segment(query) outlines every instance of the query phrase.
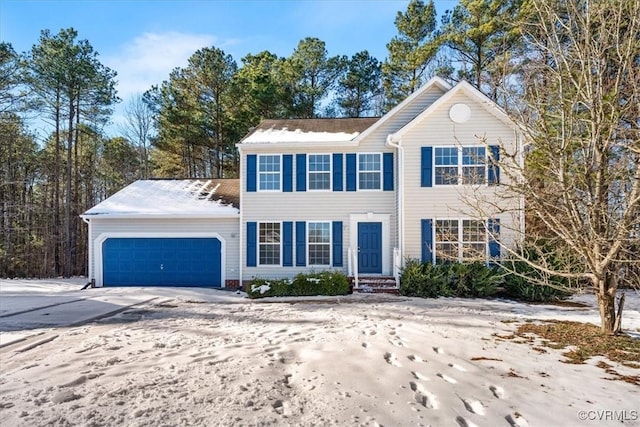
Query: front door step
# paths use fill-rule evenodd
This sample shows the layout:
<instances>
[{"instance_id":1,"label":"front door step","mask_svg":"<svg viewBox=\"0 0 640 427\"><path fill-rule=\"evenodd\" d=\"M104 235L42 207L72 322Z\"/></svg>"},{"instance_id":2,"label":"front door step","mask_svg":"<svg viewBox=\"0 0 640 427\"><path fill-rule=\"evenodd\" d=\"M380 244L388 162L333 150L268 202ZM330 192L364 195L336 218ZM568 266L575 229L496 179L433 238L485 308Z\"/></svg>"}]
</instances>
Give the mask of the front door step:
<instances>
[{"instance_id":1,"label":"front door step","mask_svg":"<svg viewBox=\"0 0 640 427\"><path fill-rule=\"evenodd\" d=\"M358 288L355 287L355 277L350 275L349 280L354 292L367 293L384 293L399 294L399 289L396 280L393 276L358 276Z\"/></svg>"}]
</instances>

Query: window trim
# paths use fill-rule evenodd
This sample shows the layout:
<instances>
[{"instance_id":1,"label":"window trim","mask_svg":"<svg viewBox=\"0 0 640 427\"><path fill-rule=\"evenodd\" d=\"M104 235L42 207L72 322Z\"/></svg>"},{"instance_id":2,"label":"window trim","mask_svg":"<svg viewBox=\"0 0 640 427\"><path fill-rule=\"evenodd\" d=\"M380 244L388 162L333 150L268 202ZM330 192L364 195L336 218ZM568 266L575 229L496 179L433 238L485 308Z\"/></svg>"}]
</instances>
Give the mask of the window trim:
<instances>
[{"instance_id":1,"label":"window trim","mask_svg":"<svg viewBox=\"0 0 640 427\"><path fill-rule=\"evenodd\" d=\"M356 158L356 191L373 192L382 192L384 185L383 181L384 177L383 152L358 152ZM379 158L379 163L380 167L378 172L379 178L379 188L375 189L364 189L360 188L360 173L373 173L376 171L360 171L360 157L363 155L377 155Z\"/></svg>"},{"instance_id":2,"label":"window trim","mask_svg":"<svg viewBox=\"0 0 640 427\"><path fill-rule=\"evenodd\" d=\"M467 241L463 240L464 232L464 221L478 221L482 223L484 231L484 253L482 261L486 262L491 259L489 248L490 237L488 227L489 218L483 219L479 219L467 217L437 217L433 219L433 245L432 249L433 253L433 263L436 264L439 262L438 249L438 243L453 243L451 242L443 242L438 239L438 221L457 221L457 239L455 243L457 247L457 259L444 260L450 262L464 262L469 260L464 258L464 245L467 244L480 243L476 241Z\"/></svg>"},{"instance_id":3,"label":"window trim","mask_svg":"<svg viewBox=\"0 0 640 427\"><path fill-rule=\"evenodd\" d=\"M257 221L257 236L256 243L257 256L256 263L257 267L274 267L279 268L283 266L283 221ZM265 264L261 263L260 253L260 249L262 244L270 244L268 243L262 243L260 240L260 229L263 224L278 224L280 228L279 256L279 264Z\"/></svg>"},{"instance_id":4,"label":"window trim","mask_svg":"<svg viewBox=\"0 0 640 427\"><path fill-rule=\"evenodd\" d=\"M256 162L256 168L257 192L283 192L283 154L258 154ZM261 174L266 174L275 175L275 172L260 172L260 159L263 157L277 157L279 160L279 172L277 173L279 176L279 184L278 189L261 189Z\"/></svg>"},{"instance_id":5,"label":"window trim","mask_svg":"<svg viewBox=\"0 0 640 427\"><path fill-rule=\"evenodd\" d=\"M306 156L307 191L316 192L329 192L333 191L333 157L331 153L307 153ZM328 162L329 166L329 171L310 171L310 162L311 156L328 156L329 160ZM311 173L318 174L328 174L329 180L329 188L325 189L311 189Z\"/></svg>"},{"instance_id":6,"label":"window trim","mask_svg":"<svg viewBox=\"0 0 640 427\"><path fill-rule=\"evenodd\" d=\"M489 186L489 174L488 170L490 166L489 150L488 146L480 144L474 144L472 145L439 145L433 146L432 163L432 182L434 187L445 187L468 186ZM483 148L485 152L484 164L482 165L484 168L484 179L482 183L464 183L464 174L463 172L465 167L479 167L481 164L465 165L463 163L463 154L464 148ZM437 150L444 148L454 148L457 152L457 162L455 165L436 165ZM452 167L454 166L457 168L456 183L448 184L441 184L437 182L437 168Z\"/></svg>"},{"instance_id":7,"label":"window trim","mask_svg":"<svg viewBox=\"0 0 640 427\"><path fill-rule=\"evenodd\" d=\"M305 239L306 245L307 267L318 267L329 268L333 266L333 240L332 225L332 221L320 220L311 220L306 222L306 226L305 230L306 234ZM329 243L312 243L318 245L324 245L328 246L329 250L329 260L328 264L312 264L310 261L310 246L311 244L309 240L310 234L310 223L321 224L328 224Z\"/></svg>"}]
</instances>

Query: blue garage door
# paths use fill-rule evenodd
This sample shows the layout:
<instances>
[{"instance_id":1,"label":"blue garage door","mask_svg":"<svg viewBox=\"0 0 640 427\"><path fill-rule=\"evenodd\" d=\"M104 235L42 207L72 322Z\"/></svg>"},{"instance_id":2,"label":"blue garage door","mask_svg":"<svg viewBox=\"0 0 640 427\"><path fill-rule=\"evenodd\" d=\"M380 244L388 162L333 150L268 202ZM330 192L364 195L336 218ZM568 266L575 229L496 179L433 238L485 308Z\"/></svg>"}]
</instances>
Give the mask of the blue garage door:
<instances>
[{"instance_id":1,"label":"blue garage door","mask_svg":"<svg viewBox=\"0 0 640 427\"><path fill-rule=\"evenodd\" d=\"M105 286L188 286L221 287L221 270L222 266L221 243L217 238L109 238L103 242L103 281Z\"/></svg>"}]
</instances>

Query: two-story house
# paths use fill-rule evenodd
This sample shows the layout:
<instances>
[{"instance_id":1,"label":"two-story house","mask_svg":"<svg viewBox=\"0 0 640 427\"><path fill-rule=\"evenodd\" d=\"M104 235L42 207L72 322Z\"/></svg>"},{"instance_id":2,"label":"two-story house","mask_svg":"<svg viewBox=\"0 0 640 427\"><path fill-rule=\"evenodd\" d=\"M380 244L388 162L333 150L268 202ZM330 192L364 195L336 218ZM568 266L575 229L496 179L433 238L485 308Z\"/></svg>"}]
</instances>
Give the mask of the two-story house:
<instances>
[{"instance_id":1,"label":"two-story house","mask_svg":"<svg viewBox=\"0 0 640 427\"><path fill-rule=\"evenodd\" d=\"M522 230L522 201L499 193L501 186L500 153L521 153L518 129L501 109L465 81L452 87L436 77L381 118L264 120L237 145L240 155L240 180L194 180L138 181L86 212L82 217L89 223L90 277L98 285L137 285L236 286L255 277L270 278L292 277L301 272L338 269L354 277L357 288L367 285L375 277L397 277L406 259L415 258L430 262L499 257L501 246L514 244Z\"/></svg>"}]
</instances>

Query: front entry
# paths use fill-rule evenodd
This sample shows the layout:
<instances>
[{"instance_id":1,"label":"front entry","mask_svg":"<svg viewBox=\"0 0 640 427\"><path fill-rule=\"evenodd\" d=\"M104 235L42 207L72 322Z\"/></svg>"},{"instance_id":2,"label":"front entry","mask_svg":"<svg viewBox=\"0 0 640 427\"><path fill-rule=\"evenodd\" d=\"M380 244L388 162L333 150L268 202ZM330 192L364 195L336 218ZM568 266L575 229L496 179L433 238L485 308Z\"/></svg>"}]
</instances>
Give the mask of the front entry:
<instances>
[{"instance_id":1,"label":"front entry","mask_svg":"<svg viewBox=\"0 0 640 427\"><path fill-rule=\"evenodd\" d=\"M358 222L358 273L363 274L382 274L382 222Z\"/></svg>"}]
</instances>

